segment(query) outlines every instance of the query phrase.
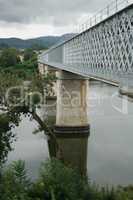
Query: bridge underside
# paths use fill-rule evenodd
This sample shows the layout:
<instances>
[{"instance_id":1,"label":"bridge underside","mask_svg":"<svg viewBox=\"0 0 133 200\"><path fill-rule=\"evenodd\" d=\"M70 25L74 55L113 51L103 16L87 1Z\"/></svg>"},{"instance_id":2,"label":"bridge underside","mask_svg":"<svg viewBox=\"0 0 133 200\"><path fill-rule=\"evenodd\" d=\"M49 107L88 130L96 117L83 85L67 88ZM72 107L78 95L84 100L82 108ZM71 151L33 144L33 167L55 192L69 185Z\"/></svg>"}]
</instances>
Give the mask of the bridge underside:
<instances>
[{"instance_id":1,"label":"bridge underside","mask_svg":"<svg viewBox=\"0 0 133 200\"><path fill-rule=\"evenodd\" d=\"M74 67L71 66L71 68L69 65L58 63L49 62L45 61L45 64L41 63L40 64L41 67L44 68L45 68L46 65L49 68L53 68L54 71L58 71L60 70L73 73L74 74L79 75L87 79L92 79L106 83L111 85L118 86L119 86L119 82L118 81L110 80L112 79L107 79L107 77L104 78L99 76L95 74L89 73L91 74L85 73L81 72L83 71L78 71L77 72L76 67L72 66Z\"/></svg>"}]
</instances>

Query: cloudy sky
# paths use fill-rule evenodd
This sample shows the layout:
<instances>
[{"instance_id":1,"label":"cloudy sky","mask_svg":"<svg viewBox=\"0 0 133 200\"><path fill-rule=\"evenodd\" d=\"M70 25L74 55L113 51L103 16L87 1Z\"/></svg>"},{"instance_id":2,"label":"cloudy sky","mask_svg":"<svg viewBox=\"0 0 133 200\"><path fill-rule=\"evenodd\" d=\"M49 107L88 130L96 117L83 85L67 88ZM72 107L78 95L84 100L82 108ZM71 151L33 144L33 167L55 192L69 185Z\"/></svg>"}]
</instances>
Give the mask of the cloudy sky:
<instances>
[{"instance_id":1,"label":"cloudy sky","mask_svg":"<svg viewBox=\"0 0 133 200\"><path fill-rule=\"evenodd\" d=\"M28 38L41 36L48 35L58 35L70 32L75 32L78 27L77 24L84 22L85 19L90 17L94 12L100 9L105 7L111 0L0 0L0 37L11 37Z\"/></svg>"}]
</instances>

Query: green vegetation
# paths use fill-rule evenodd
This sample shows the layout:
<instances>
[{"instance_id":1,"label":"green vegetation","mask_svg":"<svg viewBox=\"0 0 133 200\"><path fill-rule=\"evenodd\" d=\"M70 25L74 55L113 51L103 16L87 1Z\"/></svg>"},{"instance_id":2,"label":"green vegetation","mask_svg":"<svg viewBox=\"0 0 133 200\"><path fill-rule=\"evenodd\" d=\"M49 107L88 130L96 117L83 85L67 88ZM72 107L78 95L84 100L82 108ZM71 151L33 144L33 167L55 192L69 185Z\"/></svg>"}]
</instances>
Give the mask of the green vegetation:
<instances>
[{"instance_id":1,"label":"green vegetation","mask_svg":"<svg viewBox=\"0 0 133 200\"><path fill-rule=\"evenodd\" d=\"M26 49L24 52L24 61L29 61L29 60L33 61L36 57L36 55L32 49Z\"/></svg>"},{"instance_id":2,"label":"green vegetation","mask_svg":"<svg viewBox=\"0 0 133 200\"><path fill-rule=\"evenodd\" d=\"M30 115L34 120L38 121L39 128L48 132L48 128L41 120L37 114L36 111L39 101L38 96L31 94L34 92L38 92L44 96L45 96L44 89L52 87L52 83L55 78L51 75L42 77L38 74L37 69L37 56L35 52L30 49L25 49L23 56L24 58L22 62L18 59L20 54L16 49L11 48L7 49L4 49L0 57L0 114L0 168L6 160L8 155L8 152L12 150L12 144L15 140L15 136L12 132L13 127L18 126L21 118L21 114ZM11 90L8 100L6 95L9 88ZM25 81L28 86L28 91L25 85ZM21 88L23 93L23 96L21 96Z\"/></svg>"},{"instance_id":3,"label":"green vegetation","mask_svg":"<svg viewBox=\"0 0 133 200\"><path fill-rule=\"evenodd\" d=\"M40 176L37 181L31 182L29 178L25 168L25 162L20 160L14 162L2 171L0 181L0 199L3 200L76 200L133 200L133 187L124 187L126 188L119 187L116 189L101 189L96 186L89 183L86 178L80 176L74 169L66 167L62 162L55 159L52 159L42 164L40 171Z\"/></svg>"},{"instance_id":4,"label":"green vegetation","mask_svg":"<svg viewBox=\"0 0 133 200\"><path fill-rule=\"evenodd\" d=\"M13 122L14 124L17 123L17 120L15 123L15 120L13 120L13 117L9 115L8 116L6 114L0 115L0 168L4 162L5 162L9 151L13 150L12 149L11 145L14 140L15 135L13 134L11 130L12 126L10 126L10 123Z\"/></svg>"},{"instance_id":5,"label":"green vegetation","mask_svg":"<svg viewBox=\"0 0 133 200\"><path fill-rule=\"evenodd\" d=\"M27 49L23 51L25 52L20 52L14 48L4 48L0 56L0 70L8 73L15 74L19 77L17 78L22 78L26 79L30 78L33 74L33 73L37 72L37 54L31 49Z\"/></svg>"},{"instance_id":6,"label":"green vegetation","mask_svg":"<svg viewBox=\"0 0 133 200\"><path fill-rule=\"evenodd\" d=\"M47 124L41 120L41 118L37 115L36 110L38 108L40 99L36 93L33 96L32 92L38 92L44 96L44 98L46 94L44 88L50 88L51 84L51 81L54 80L54 76L40 77L37 73L33 74L33 75L28 83L28 91L27 88L24 84L24 80L21 76L21 78L16 74L8 72L2 71L0 74L0 168L6 160L8 154L12 149L12 143L13 143L15 139L15 135L12 133L12 129L16 126L18 126L20 121L21 121L21 114L28 115L30 115L32 119L38 122L38 130L41 131L39 130L45 131L45 134L52 134ZM9 96L7 100L6 96L6 93L9 88L12 88ZM21 97L21 90L19 89L22 89L23 94ZM44 100L45 102L45 97Z\"/></svg>"},{"instance_id":7,"label":"green vegetation","mask_svg":"<svg viewBox=\"0 0 133 200\"><path fill-rule=\"evenodd\" d=\"M0 57L0 66L4 68L12 66L14 66L19 63L20 63L20 60L18 55L18 51L14 48L8 48L10 49L7 48L3 50Z\"/></svg>"}]
</instances>

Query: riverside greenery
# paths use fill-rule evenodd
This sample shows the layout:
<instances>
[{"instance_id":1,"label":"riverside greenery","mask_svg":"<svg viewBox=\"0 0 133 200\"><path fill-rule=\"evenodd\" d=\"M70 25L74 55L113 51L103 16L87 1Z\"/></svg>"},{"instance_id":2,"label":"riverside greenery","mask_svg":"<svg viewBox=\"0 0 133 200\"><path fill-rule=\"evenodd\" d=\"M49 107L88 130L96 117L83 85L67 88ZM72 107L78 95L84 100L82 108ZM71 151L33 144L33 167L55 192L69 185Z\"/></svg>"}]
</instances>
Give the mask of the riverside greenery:
<instances>
[{"instance_id":1,"label":"riverside greenery","mask_svg":"<svg viewBox=\"0 0 133 200\"><path fill-rule=\"evenodd\" d=\"M0 168L6 160L8 152L12 150L12 144L16 138L11 129L18 125L21 120L21 115L29 115L33 119L38 120L38 124L39 128L37 129L48 130L47 126L43 123L39 117L36 112L37 104L38 100L36 96L32 97L32 103L30 108L28 99L25 105L25 101L21 102L20 95L20 91L15 86L25 88L24 83L29 81L28 90L24 90L24 95L28 98L31 93L35 91L39 92L43 97L44 93L44 88L52 88L53 83L54 79L55 79L53 75L50 75L42 77L39 74L36 67L37 63L37 55L33 51L29 52L31 50L25 50L24 55L24 61L20 63L20 61L18 58L19 53L18 50L10 48L12 49L4 49L0 57L0 113ZM8 101L7 102L6 93L10 88L14 88L10 94ZM16 107L11 105L10 102L15 104L17 101L18 105ZM31 69L29 74L29 67ZM30 67L29 66L28 63L30 63ZM11 60L10 62L10 58L12 58Z\"/></svg>"},{"instance_id":2,"label":"riverside greenery","mask_svg":"<svg viewBox=\"0 0 133 200\"><path fill-rule=\"evenodd\" d=\"M20 160L14 162L1 172L0 185L0 199L3 200L133 200L133 187L131 186L123 188L119 187L115 189L102 188L102 190L95 185L90 184L85 177L80 176L78 172L72 168L65 166L61 161L54 159L49 160L41 165L39 178L33 182L28 178L28 173L25 168L25 162Z\"/></svg>"}]
</instances>

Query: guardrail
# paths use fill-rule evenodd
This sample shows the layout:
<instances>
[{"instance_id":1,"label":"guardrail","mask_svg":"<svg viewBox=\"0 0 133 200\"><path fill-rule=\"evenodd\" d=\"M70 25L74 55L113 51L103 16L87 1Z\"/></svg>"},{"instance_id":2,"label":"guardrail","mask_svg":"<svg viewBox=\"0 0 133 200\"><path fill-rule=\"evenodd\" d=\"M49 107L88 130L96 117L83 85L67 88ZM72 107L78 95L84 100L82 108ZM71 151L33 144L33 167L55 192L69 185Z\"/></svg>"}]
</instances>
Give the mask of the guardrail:
<instances>
[{"instance_id":1,"label":"guardrail","mask_svg":"<svg viewBox=\"0 0 133 200\"><path fill-rule=\"evenodd\" d=\"M98 12L96 12L96 14L91 17L84 23L79 26L79 30L76 32L80 33L92 27L111 16L119 11L132 4L133 4L133 0L117 0L110 2L110 4L109 4L103 9Z\"/></svg>"},{"instance_id":2,"label":"guardrail","mask_svg":"<svg viewBox=\"0 0 133 200\"><path fill-rule=\"evenodd\" d=\"M74 32L78 34L77 35L78 35L92 27L101 22L104 20L105 20L109 17L110 17L116 13L129 6L133 4L133 0L116 0L114 1L113 1L109 4L103 9L98 12L86 21L86 23L81 24L79 29L75 32L74 30ZM46 51L43 53L46 54L52 50L52 49L56 49L55 48L60 46L67 42L67 39L66 41L62 41L54 45ZM68 41L74 38L75 37L76 37L76 34L75 35L74 37L73 35L71 39L68 39ZM77 28L75 29L77 30Z\"/></svg>"}]
</instances>

